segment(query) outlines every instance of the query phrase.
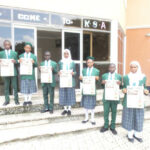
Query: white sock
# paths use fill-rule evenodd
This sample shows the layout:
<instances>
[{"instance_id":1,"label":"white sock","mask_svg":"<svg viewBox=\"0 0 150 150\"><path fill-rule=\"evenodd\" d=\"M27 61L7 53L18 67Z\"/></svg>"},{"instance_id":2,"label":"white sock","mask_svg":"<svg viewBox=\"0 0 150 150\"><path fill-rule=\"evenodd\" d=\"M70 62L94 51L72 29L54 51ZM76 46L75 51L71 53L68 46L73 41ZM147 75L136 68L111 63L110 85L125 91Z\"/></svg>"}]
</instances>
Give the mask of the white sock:
<instances>
[{"instance_id":1,"label":"white sock","mask_svg":"<svg viewBox=\"0 0 150 150\"><path fill-rule=\"evenodd\" d=\"M142 132L140 132L134 131L134 133L135 137L140 138L142 138Z\"/></svg>"},{"instance_id":2,"label":"white sock","mask_svg":"<svg viewBox=\"0 0 150 150\"><path fill-rule=\"evenodd\" d=\"M28 94L28 101L31 101L32 95L33 94Z\"/></svg>"},{"instance_id":3,"label":"white sock","mask_svg":"<svg viewBox=\"0 0 150 150\"><path fill-rule=\"evenodd\" d=\"M26 94L24 94L24 102L27 102L28 100L28 95Z\"/></svg>"},{"instance_id":4,"label":"white sock","mask_svg":"<svg viewBox=\"0 0 150 150\"><path fill-rule=\"evenodd\" d=\"M68 110L71 111L71 106L68 106Z\"/></svg>"},{"instance_id":5,"label":"white sock","mask_svg":"<svg viewBox=\"0 0 150 150\"><path fill-rule=\"evenodd\" d=\"M91 121L94 122L95 121L94 116L94 109L92 109L91 112Z\"/></svg>"},{"instance_id":6,"label":"white sock","mask_svg":"<svg viewBox=\"0 0 150 150\"><path fill-rule=\"evenodd\" d=\"M67 111L67 106L64 106L64 110Z\"/></svg>"},{"instance_id":7,"label":"white sock","mask_svg":"<svg viewBox=\"0 0 150 150\"><path fill-rule=\"evenodd\" d=\"M132 131L128 131L128 138L132 139L133 138L134 130L130 130Z\"/></svg>"},{"instance_id":8,"label":"white sock","mask_svg":"<svg viewBox=\"0 0 150 150\"><path fill-rule=\"evenodd\" d=\"M89 120L88 119L88 109L85 109L85 121Z\"/></svg>"}]
</instances>

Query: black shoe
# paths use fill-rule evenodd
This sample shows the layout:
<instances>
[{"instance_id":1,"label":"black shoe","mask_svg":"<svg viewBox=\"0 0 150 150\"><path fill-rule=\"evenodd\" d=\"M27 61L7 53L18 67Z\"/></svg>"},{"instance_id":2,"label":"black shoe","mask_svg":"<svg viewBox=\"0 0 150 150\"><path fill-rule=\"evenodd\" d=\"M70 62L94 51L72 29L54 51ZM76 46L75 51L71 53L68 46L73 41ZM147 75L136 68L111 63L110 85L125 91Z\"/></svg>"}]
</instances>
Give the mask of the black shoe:
<instances>
[{"instance_id":1,"label":"black shoe","mask_svg":"<svg viewBox=\"0 0 150 150\"><path fill-rule=\"evenodd\" d=\"M63 115L67 114L67 111L65 110L60 114Z\"/></svg>"},{"instance_id":2,"label":"black shoe","mask_svg":"<svg viewBox=\"0 0 150 150\"><path fill-rule=\"evenodd\" d=\"M44 113L50 111L47 109L48 110L44 109L40 111L42 112L40 113Z\"/></svg>"},{"instance_id":3,"label":"black shoe","mask_svg":"<svg viewBox=\"0 0 150 150\"><path fill-rule=\"evenodd\" d=\"M53 114L53 110L49 110L49 113L52 114Z\"/></svg>"},{"instance_id":4,"label":"black shoe","mask_svg":"<svg viewBox=\"0 0 150 150\"><path fill-rule=\"evenodd\" d=\"M29 103L25 102L24 101L23 106L25 106Z\"/></svg>"},{"instance_id":5,"label":"black shoe","mask_svg":"<svg viewBox=\"0 0 150 150\"><path fill-rule=\"evenodd\" d=\"M27 102L28 105L32 105L32 102L30 101Z\"/></svg>"},{"instance_id":6,"label":"black shoe","mask_svg":"<svg viewBox=\"0 0 150 150\"><path fill-rule=\"evenodd\" d=\"M101 133L105 133L104 132L108 131L108 128L106 128L102 127L100 131Z\"/></svg>"},{"instance_id":7,"label":"black shoe","mask_svg":"<svg viewBox=\"0 0 150 150\"><path fill-rule=\"evenodd\" d=\"M71 116L71 112L72 111L68 110L67 115L70 116Z\"/></svg>"},{"instance_id":8,"label":"black shoe","mask_svg":"<svg viewBox=\"0 0 150 150\"><path fill-rule=\"evenodd\" d=\"M96 122L91 122L92 125L96 125Z\"/></svg>"},{"instance_id":9,"label":"black shoe","mask_svg":"<svg viewBox=\"0 0 150 150\"><path fill-rule=\"evenodd\" d=\"M81 122L84 124L86 123L90 120L85 120Z\"/></svg>"},{"instance_id":10,"label":"black shoe","mask_svg":"<svg viewBox=\"0 0 150 150\"><path fill-rule=\"evenodd\" d=\"M17 105L21 104L17 101L17 102L14 103Z\"/></svg>"},{"instance_id":11,"label":"black shoe","mask_svg":"<svg viewBox=\"0 0 150 150\"><path fill-rule=\"evenodd\" d=\"M111 132L115 135L117 135L117 131L115 129L111 129L110 127Z\"/></svg>"},{"instance_id":12,"label":"black shoe","mask_svg":"<svg viewBox=\"0 0 150 150\"><path fill-rule=\"evenodd\" d=\"M9 104L9 102L4 102L3 106L5 106Z\"/></svg>"},{"instance_id":13,"label":"black shoe","mask_svg":"<svg viewBox=\"0 0 150 150\"><path fill-rule=\"evenodd\" d=\"M134 143L134 138L129 138L127 134L127 138L129 142Z\"/></svg>"},{"instance_id":14,"label":"black shoe","mask_svg":"<svg viewBox=\"0 0 150 150\"><path fill-rule=\"evenodd\" d=\"M142 143L143 141L143 139L141 138L139 138L134 135L133 136L138 142Z\"/></svg>"}]
</instances>

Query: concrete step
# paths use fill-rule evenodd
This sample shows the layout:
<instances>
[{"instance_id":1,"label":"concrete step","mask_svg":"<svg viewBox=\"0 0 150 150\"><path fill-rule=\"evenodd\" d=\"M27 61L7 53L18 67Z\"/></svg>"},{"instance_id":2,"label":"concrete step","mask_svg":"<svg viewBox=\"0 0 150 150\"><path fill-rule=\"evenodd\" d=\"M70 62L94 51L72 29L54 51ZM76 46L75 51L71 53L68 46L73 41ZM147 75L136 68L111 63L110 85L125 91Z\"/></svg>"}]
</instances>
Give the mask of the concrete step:
<instances>
[{"instance_id":1,"label":"concrete step","mask_svg":"<svg viewBox=\"0 0 150 150\"><path fill-rule=\"evenodd\" d=\"M0 131L0 132L2 136L0 136L0 145L12 142L19 141L28 140L34 138L49 137L71 133L78 132L82 132L90 130L94 130L98 129L103 126L103 117L98 116L95 118L96 124L97 125L92 125L90 122L90 120L88 123L84 124L81 123L82 119L72 120L60 122L55 122L51 123L47 122L46 124L40 124L27 126L14 128L7 129L7 128ZM119 125L121 124L121 119L122 117L120 112L117 116L116 124ZM149 120L150 118L150 112L146 110L145 115L145 120Z\"/></svg>"},{"instance_id":2,"label":"concrete step","mask_svg":"<svg viewBox=\"0 0 150 150\"><path fill-rule=\"evenodd\" d=\"M38 99L33 101L32 100L32 105L28 106L23 106L23 102L20 102L20 105L16 105L12 103L6 106L2 106L1 104L0 108L0 115L5 115L16 114L27 113L36 112L40 112L43 108L44 110L43 103L44 103L43 99ZM55 101L54 104L54 110L59 110L63 108L63 107L59 105L58 101L53 100ZM76 104L72 107L74 108L78 108L82 106L80 104L81 100L82 99L77 99L76 102ZM97 106L102 105L102 101L101 100L97 100L96 103Z\"/></svg>"},{"instance_id":3,"label":"concrete step","mask_svg":"<svg viewBox=\"0 0 150 150\"><path fill-rule=\"evenodd\" d=\"M43 108L43 103L44 103L41 91L37 91L39 92L33 95L32 104L33 102L33 104L29 106L23 106L23 98L22 96L22 100L20 95L19 98L20 96L21 101L20 99L20 105L15 105L13 99L12 95L11 97L11 100L9 105L5 106L3 106L4 98L2 95L0 98L0 115L5 115L16 114L27 113L36 112L40 112ZM102 96L103 92L102 90L98 90L97 93L97 100L96 105L98 106L102 105ZM73 106L73 108L78 108L82 106L80 106L81 98L81 94L78 92L76 92L76 105ZM59 100L60 99L56 98L54 100L54 110L58 110L62 109L62 106L59 105ZM149 96L145 96L146 101L149 101L150 97ZM121 92L121 97L123 96ZM58 93L58 91L55 92Z\"/></svg>"},{"instance_id":4,"label":"concrete step","mask_svg":"<svg viewBox=\"0 0 150 150\"><path fill-rule=\"evenodd\" d=\"M30 106L23 107L25 106L23 106L24 98L23 100L23 95L19 94L19 99L20 105L18 105L16 106L13 99L13 96L10 96L10 104L6 106L3 106L3 104L5 100L4 96L0 96L0 115L18 114L22 113L37 112L38 112L43 109L43 103L44 103L42 95L42 91L38 91L38 93L34 94L33 93L32 102L33 104ZM55 93L56 97L55 95L54 104L54 108L55 110L62 109L62 106L59 105L58 90ZM76 91L76 105L72 106L75 108L76 108L80 107L81 95L82 94L78 91ZM101 101L103 92L102 90L98 90L97 93L98 93L97 96L97 101L96 105L101 105L102 103Z\"/></svg>"},{"instance_id":5,"label":"concrete step","mask_svg":"<svg viewBox=\"0 0 150 150\"><path fill-rule=\"evenodd\" d=\"M28 126L41 125L43 124L54 123L68 121L81 120L83 119L85 114L85 110L82 108L73 108L72 111L72 115L70 116L64 115L66 116L62 116L61 113L64 110L57 110L52 114L48 113L50 112L42 113L38 112L34 113L16 114L10 115L0 116L0 130L6 129L19 128L25 127ZM95 109L95 116L97 116L101 117L103 114L103 106L101 105L102 106L97 106ZM122 105L120 103L118 106L118 112L119 114L122 109ZM90 116L90 113L89 114Z\"/></svg>"},{"instance_id":6,"label":"concrete step","mask_svg":"<svg viewBox=\"0 0 150 150\"><path fill-rule=\"evenodd\" d=\"M30 113L17 114L5 115L0 116L0 130L6 129L19 128L30 126L46 124L50 123L54 123L68 121L80 120L84 119L85 113L85 112L84 108L73 108L72 111L72 115L70 116L66 116L68 115L62 116L61 114L63 110L55 110L53 114L48 113L50 112L42 113L38 112ZM95 111L95 116L99 116L99 117L103 116L103 107L101 104L100 106L96 106ZM118 104L117 110L117 114L119 114L121 113L123 108L121 104ZM145 108L146 111L150 110L150 104L148 104ZM89 115L90 117L90 113L89 111Z\"/></svg>"}]
</instances>

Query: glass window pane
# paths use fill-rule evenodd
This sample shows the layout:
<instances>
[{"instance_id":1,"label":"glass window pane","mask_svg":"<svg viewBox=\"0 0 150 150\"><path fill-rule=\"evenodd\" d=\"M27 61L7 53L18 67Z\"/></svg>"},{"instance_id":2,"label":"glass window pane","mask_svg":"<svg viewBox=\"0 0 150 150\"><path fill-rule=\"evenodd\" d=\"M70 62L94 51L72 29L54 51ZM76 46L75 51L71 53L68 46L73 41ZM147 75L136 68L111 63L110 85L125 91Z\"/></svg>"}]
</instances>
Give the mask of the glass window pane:
<instances>
[{"instance_id":1,"label":"glass window pane","mask_svg":"<svg viewBox=\"0 0 150 150\"><path fill-rule=\"evenodd\" d=\"M93 56L94 56L96 61L109 61L110 53L110 35L109 33L105 33L99 32L100 33L96 32L93 32Z\"/></svg>"},{"instance_id":2,"label":"glass window pane","mask_svg":"<svg viewBox=\"0 0 150 150\"><path fill-rule=\"evenodd\" d=\"M11 41L11 24L0 23L0 51L4 49L3 44L4 40L6 40L6 39Z\"/></svg>"},{"instance_id":3,"label":"glass window pane","mask_svg":"<svg viewBox=\"0 0 150 150\"><path fill-rule=\"evenodd\" d=\"M80 33L73 33L65 32L64 34L65 40L65 44L64 42L65 48L66 50L66 48L69 49L71 52L73 61L74 60L80 60Z\"/></svg>"},{"instance_id":4,"label":"glass window pane","mask_svg":"<svg viewBox=\"0 0 150 150\"><path fill-rule=\"evenodd\" d=\"M19 28L15 28L14 31L14 38L15 44L14 42L15 47L15 51L19 52L18 53L19 56L21 53L24 53L24 48L25 42L30 42L32 45L32 51L34 54L34 30L32 29Z\"/></svg>"},{"instance_id":5,"label":"glass window pane","mask_svg":"<svg viewBox=\"0 0 150 150\"><path fill-rule=\"evenodd\" d=\"M83 60L86 60L86 57L90 56L90 34L83 34Z\"/></svg>"}]
</instances>

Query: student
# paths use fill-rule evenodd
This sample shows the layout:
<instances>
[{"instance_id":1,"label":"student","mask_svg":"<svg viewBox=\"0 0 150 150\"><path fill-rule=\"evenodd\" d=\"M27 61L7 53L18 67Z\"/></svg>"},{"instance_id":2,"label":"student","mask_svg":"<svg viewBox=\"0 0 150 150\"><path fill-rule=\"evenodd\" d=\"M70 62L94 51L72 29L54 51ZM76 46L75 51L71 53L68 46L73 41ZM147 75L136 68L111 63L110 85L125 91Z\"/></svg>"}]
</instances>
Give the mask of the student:
<instances>
[{"instance_id":1,"label":"student","mask_svg":"<svg viewBox=\"0 0 150 150\"><path fill-rule=\"evenodd\" d=\"M63 110L62 115L68 114L66 115L70 116L71 114L71 106L73 106L76 102L75 87L75 78L74 78L76 74L75 64L72 59L71 56L71 54L69 50L67 49L66 48L63 52L63 59L58 63L59 67L59 75L61 75L61 70L72 70L71 74L72 76L72 87L70 88L60 88L59 91L59 104L63 106L64 106L64 112Z\"/></svg>"},{"instance_id":2,"label":"student","mask_svg":"<svg viewBox=\"0 0 150 150\"><path fill-rule=\"evenodd\" d=\"M51 59L51 53L49 51L45 51L44 55L44 59L46 59L42 62L41 62L40 66L51 66L52 68L52 83L42 83L43 96L44 100L44 109L40 112L43 113L48 112L48 110L51 114L53 113L54 97L54 90L56 85L55 74L57 74L57 64L56 62L51 60L50 57ZM50 94L50 105L48 102L48 94Z\"/></svg>"},{"instance_id":3,"label":"student","mask_svg":"<svg viewBox=\"0 0 150 150\"><path fill-rule=\"evenodd\" d=\"M37 57L32 53L31 52L32 48L32 44L28 42L26 42L24 47L25 53L21 54L19 57L19 62L21 63L23 58L26 58L31 59L33 66L32 75L21 75L21 93L24 94L24 101L23 105L26 106L26 105L30 105L32 104L31 100L32 96L32 94L37 92L37 90L35 78L35 67L37 67Z\"/></svg>"},{"instance_id":4,"label":"student","mask_svg":"<svg viewBox=\"0 0 150 150\"><path fill-rule=\"evenodd\" d=\"M123 81L123 93L125 94L123 102L123 106L122 123L122 127L129 131L127 137L128 141L133 143L134 141L134 137L137 141L142 142L143 142L142 138L142 134L144 118L144 108L142 109L141 107L140 109L136 108L127 108L127 86L143 86L145 95L146 94L148 94L148 90L146 88L146 76L141 72L141 68L138 62L136 61L132 61L130 64L130 73L128 75L124 76Z\"/></svg>"},{"instance_id":5,"label":"student","mask_svg":"<svg viewBox=\"0 0 150 150\"><path fill-rule=\"evenodd\" d=\"M111 120L112 118L111 122L110 129L115 136L117 133L117 131L115 129L116 116L117 112L117 104L120 102L116 101L110 100L105 99L105 88L106 80L115 80L119 86L120 84L121 86L122 79L121 75L116 73L115 74L116 69L116 65L112 63L109 66L108 71L109 69L109 72L102 75L102 84L104 88L103 99L104 115L104 125L101 129L100 132L104 132L108 130L109 126L109 114L110 110L112 114L111 117L112 117Z\"/></svg>"},{"instance_id":6,"label":"student","mask_svg":"<svg viewBox=\"0 0 150 150\"><path fill-rule=\"evenodd\" d=\"M89 121L88 114L89 109L91 112L91 124L93 125L97 124L96 123L94 119L94 109L96 105L96 94L94 95L84 95L83 93L82 97L81 106L83 106L85 109L85 118L82 122L82 123L86 123ZM95 76L95 80L99 81L97 80L99 80L100 71L94 67L94 57L89 57L91 56L87 57L86 61L87 67L83 69L82 74L82 76L80 76L80 80L83 80L83 76Z\"/></svg>"},{"instance_id":7,"label":"student","mask_svg":"<svg viewBox=\"0 0 150 150\"><path fill-rule=\"evenodd\" d=\"M17 57L18 57L16 52L12 50L11 49L11 42L9 40L5 40L3 43L4 45L4 49L1 53L0 51L0 59L12 59L12 63L14 63L14 76L3 77L4 81L5 98L5 101L3 105L5 106L9 104L10 102L9 92L10 86L10 81L12 84L13 89L15 104L18 105L19 105L18 96L17 78L17 71L16 66L18 63Z\"/></svg>"}]
</instances>

